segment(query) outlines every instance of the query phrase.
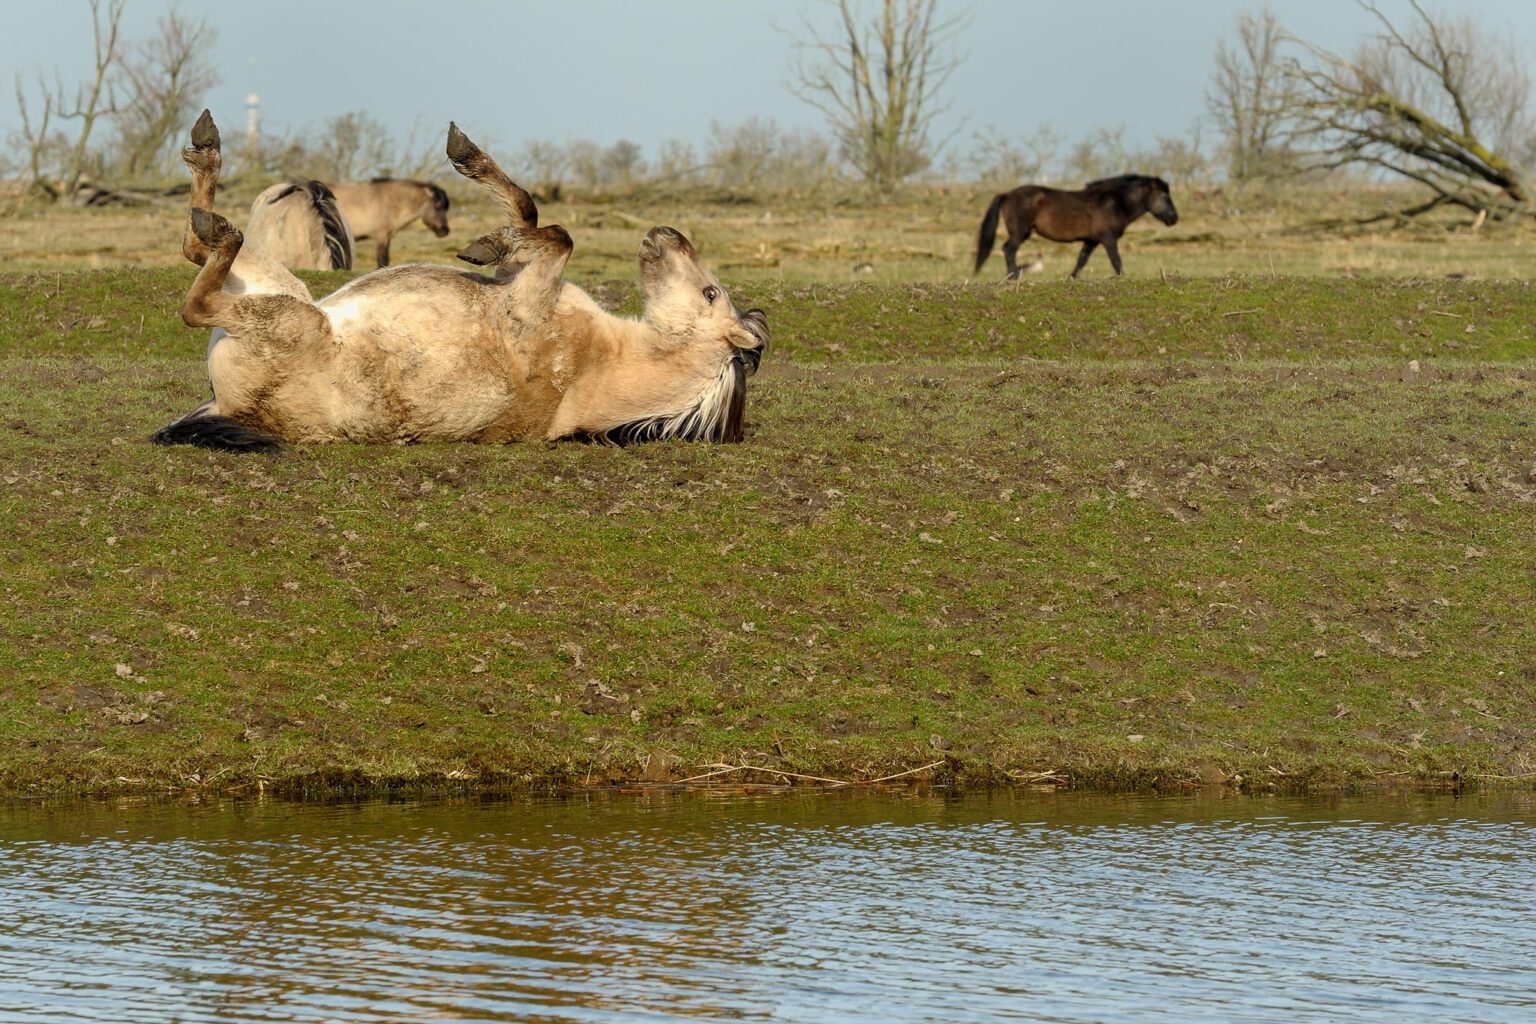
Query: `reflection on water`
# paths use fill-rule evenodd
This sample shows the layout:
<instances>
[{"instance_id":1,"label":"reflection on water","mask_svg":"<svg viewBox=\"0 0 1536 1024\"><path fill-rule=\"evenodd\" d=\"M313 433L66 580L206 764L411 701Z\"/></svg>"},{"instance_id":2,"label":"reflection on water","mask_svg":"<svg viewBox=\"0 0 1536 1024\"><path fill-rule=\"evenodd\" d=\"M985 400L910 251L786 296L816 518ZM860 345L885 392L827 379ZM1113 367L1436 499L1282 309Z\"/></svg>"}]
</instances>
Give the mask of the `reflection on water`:
<instances>
[{"instance_id":1,"label":"reflection on water","mask_svg":"<svg viewBox=\"0 0 1536 1024\"><path fill-rule=\"evenodd\" d=\"M1536 1013L1536 803L1530 795L1408 796L1340 799L1099 797L1076 794L947 795L815 793L746 797L593 795L561 800L452 800L309 805L282 802L144 803L14 803L0 805L0 1021L618 1021L671 1019L821 1021L1530 1021Z\"/></svg>"}]
</instances>

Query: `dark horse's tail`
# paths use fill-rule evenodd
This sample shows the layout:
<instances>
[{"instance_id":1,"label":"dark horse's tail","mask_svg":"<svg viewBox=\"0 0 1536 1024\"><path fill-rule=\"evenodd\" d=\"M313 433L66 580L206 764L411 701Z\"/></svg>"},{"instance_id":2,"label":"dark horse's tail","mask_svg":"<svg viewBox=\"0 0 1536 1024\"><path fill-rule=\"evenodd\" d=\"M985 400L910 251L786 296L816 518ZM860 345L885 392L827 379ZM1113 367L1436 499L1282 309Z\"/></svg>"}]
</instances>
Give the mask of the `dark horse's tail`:
<instances>
[{"instance_id":1,"label":"dark horse's tail","mask_svg":"<svg viewBox=\"0 0 1536 1024\"><path fill-rule=\"evenodd\" d=\"M187 445L240 454L251 453L268 453L281 451L282 445L279 439L246 426L229 417L192 414L162 428L149 438L154 444L169 445Z\"/></svg>"},{"instance_id":2,"label":"dark horse's tail","mask_svg":"<svg viewBox=\"0 0 1536 1024\"><path fill-rule=\"evenodd\" d=\"M996 196L988 207L980 226L974 272L979 272L992 251L996 235L1001 208L1007 197L1007 193L1001 193Z\"/></svg>"}]
</instances>

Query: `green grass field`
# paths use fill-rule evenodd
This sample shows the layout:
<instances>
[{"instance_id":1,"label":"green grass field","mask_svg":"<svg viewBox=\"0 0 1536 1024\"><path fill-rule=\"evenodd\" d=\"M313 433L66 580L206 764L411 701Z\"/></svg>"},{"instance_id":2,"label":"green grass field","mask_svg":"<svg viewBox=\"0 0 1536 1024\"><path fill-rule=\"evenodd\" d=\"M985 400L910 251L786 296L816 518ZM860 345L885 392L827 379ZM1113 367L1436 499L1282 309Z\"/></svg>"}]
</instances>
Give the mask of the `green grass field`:
<instances>
[{"instance_id":1,"label":"green grass field","mask_svg":"<svg viewBox=\"0 0 1536 1024\"><path fill-rule=\"evenodd\" d=\"M203 337L176 317L193 271L175 262L174 232L150 267L115 249L99 270L37 250L0 277L1 562L0 792L592 782L679 779L738 763L841 779L866 779L942 761L925 775L967 782L1031 779L1122 786L1229 784L1284 787L1531 778L1536 717L1536 633L1529 628L1536 508L1535 293L1521 276L1523 235L1366 240L1378 263L1299 275L1305 247L1277 245L1284 267L1220 270L1227 241L1158 244L1150 227L1125 248L1128 279L1060 280L1071 261L1016 285L965 280L967 222L941 237L918 224L907 242L865 211L876 274L854 277L852 241L797 265L771 232L734 231L735 207L685 220L739 301L767 309L775 341L750 392L744 445L307 446L267 459L149 446L146 435L204 398ZM630 252L641 231L609 212L582 211L572 276L614 309L639 310ZM443 259L471 236L471 212L442 243L415 232L404 256ZM1473 267L1470 281L1429 271L1436 264ZM319 293L348 277L308 275Z\"/></svg>"}]
</instances>

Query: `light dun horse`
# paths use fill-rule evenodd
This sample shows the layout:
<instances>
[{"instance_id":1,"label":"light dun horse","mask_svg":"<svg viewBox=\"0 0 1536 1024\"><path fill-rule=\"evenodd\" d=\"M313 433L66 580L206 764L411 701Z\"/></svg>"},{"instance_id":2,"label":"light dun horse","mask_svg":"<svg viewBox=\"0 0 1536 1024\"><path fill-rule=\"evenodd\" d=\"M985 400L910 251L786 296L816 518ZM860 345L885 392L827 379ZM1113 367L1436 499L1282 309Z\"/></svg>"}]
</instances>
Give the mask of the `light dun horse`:
<instances>
[{"instance_id":1,"label":"light dun horse","mask_svg":"<svg viewBox=\"0 0 1536 1024\"><path fill-rule=\"evenodd\" d=\"M245 235L248 244L292 269L328 270L353 268L353 237L329 187L317 180L299 178L271 186L258 195L253 203Z\"/></svg>"},{"instance_id":2,"label":"light dun horse","mask_svg":"<svg viewBox=\"0 0 1536 1024\"><path fill-rule=\"evenodd\" d=\"M1034 232L1052 241L1084 243L1070 277L1076 278L1097 246L1103 245L1117 277L1123 272L1117 244L1128 225L1148 211L1166 225L1176 224L1178 217L1166 182L1157 177L1129 174L1090 182L1080 191L1067 191L1029 184L995 197L987 209L979 230L975 272L979 272L992 250L1000 218L1008 231L1003 250L1009 279L1015 279L1021 274L1015 258L1018 249Z\"/></svg>"},{"instance_id":3,"label":"light dun horse","mask_svg":"<svg viewBox=\"0 0 1536 1024\"><path fill-rule=\"evenodd\" d=\"M374 242L378 267L389 266L390 241L393 235L419 218L439 239L450 233L447 218L449 198L443 189L429 182L387 178L377 178L365 183L343 183L332 186L336 202L357 240L370 239Z\"/></svg>"},{"instance_id":4,"label":"light dun horse","mask_svg":"<svg viewBox=\"0 0 1536 1024\"><path fill-rule=\"evenodd\" d=\"M232 294L227 285L241 258L243 237L228 221L203 207L191 210L188 236L205 260L182 309L189 326L223 328L207 355L213 400L155 434L153 441L238 451L271 450L284 441L361 441L581 439L618 444L667 438L731 442L741 440L747 376L755 370L768 343L767 316L757 308L739 314L718 280L700 265L691 244L674 228L654 227L639 245L645 311L640 319L617 318L601 309L585 292L561 279L573 242L562 227L538 227L534 200L452 124L446 149L457 170L487 188L509 214L510 225L471 244L459 258L496 269L493 277L446 267L410 265L374 271L317 303L293 294Z\"/></svg>"}]
</instances>

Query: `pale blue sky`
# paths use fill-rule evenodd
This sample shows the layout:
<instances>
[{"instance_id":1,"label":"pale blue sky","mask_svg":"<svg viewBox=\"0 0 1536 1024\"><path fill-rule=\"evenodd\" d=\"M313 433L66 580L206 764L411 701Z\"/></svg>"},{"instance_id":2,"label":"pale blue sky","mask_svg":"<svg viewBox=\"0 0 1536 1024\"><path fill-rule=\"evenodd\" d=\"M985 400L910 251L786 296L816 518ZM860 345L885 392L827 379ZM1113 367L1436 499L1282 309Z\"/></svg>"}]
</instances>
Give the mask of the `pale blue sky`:
<instances>
[{"instance_id":1,"label":"pale blue sky","mask_svg":"<svg viewBox=\"0 0 1536 1024\"><path fill-rule=\"evenodd\" d=\"M711 119L733 124L754 115L775 118L784 128L823 128L822 116L787 91L793 47L787 34L806 15L826 24L829 8L815 0L268 0L182 0L181 10L214 24L223 83L208 98L217 119L233 133L243 125L245 94L259 92L268 130L300 129L349 110L364 110L385 123L398 138L436 136L451 118L488 145L511 148L532 139L636 140L650 157L664 138L702 142ZM1070 141L1094 129L1124 125L1132 142L1187 132L1201 116L1215 43L1253 3L1228 0L978 0L944 6L972 16L954 44L966 57L944 93L951 107L936 126L964 149L975 131L992 130L1024 136L1047 122ZM0 134L19 125L9 87L15 72L39 69L73 83L90 71L90 25L86 0L0 0L0 61L8 94L0 104ZM1349 50L1374 21L1350 0L1277 0L1271 5L1292 32L1334 49ZM1530 47L1536 40L1536 3L1531 0L1462 0L1432 5L1434 9L1471 13ZM127 0L126 37L148 37L169 5L165 0ZM1407 0L1380 0L1381 9L1397 16L1408 10Z\"/></svg>"}]
</instances>

